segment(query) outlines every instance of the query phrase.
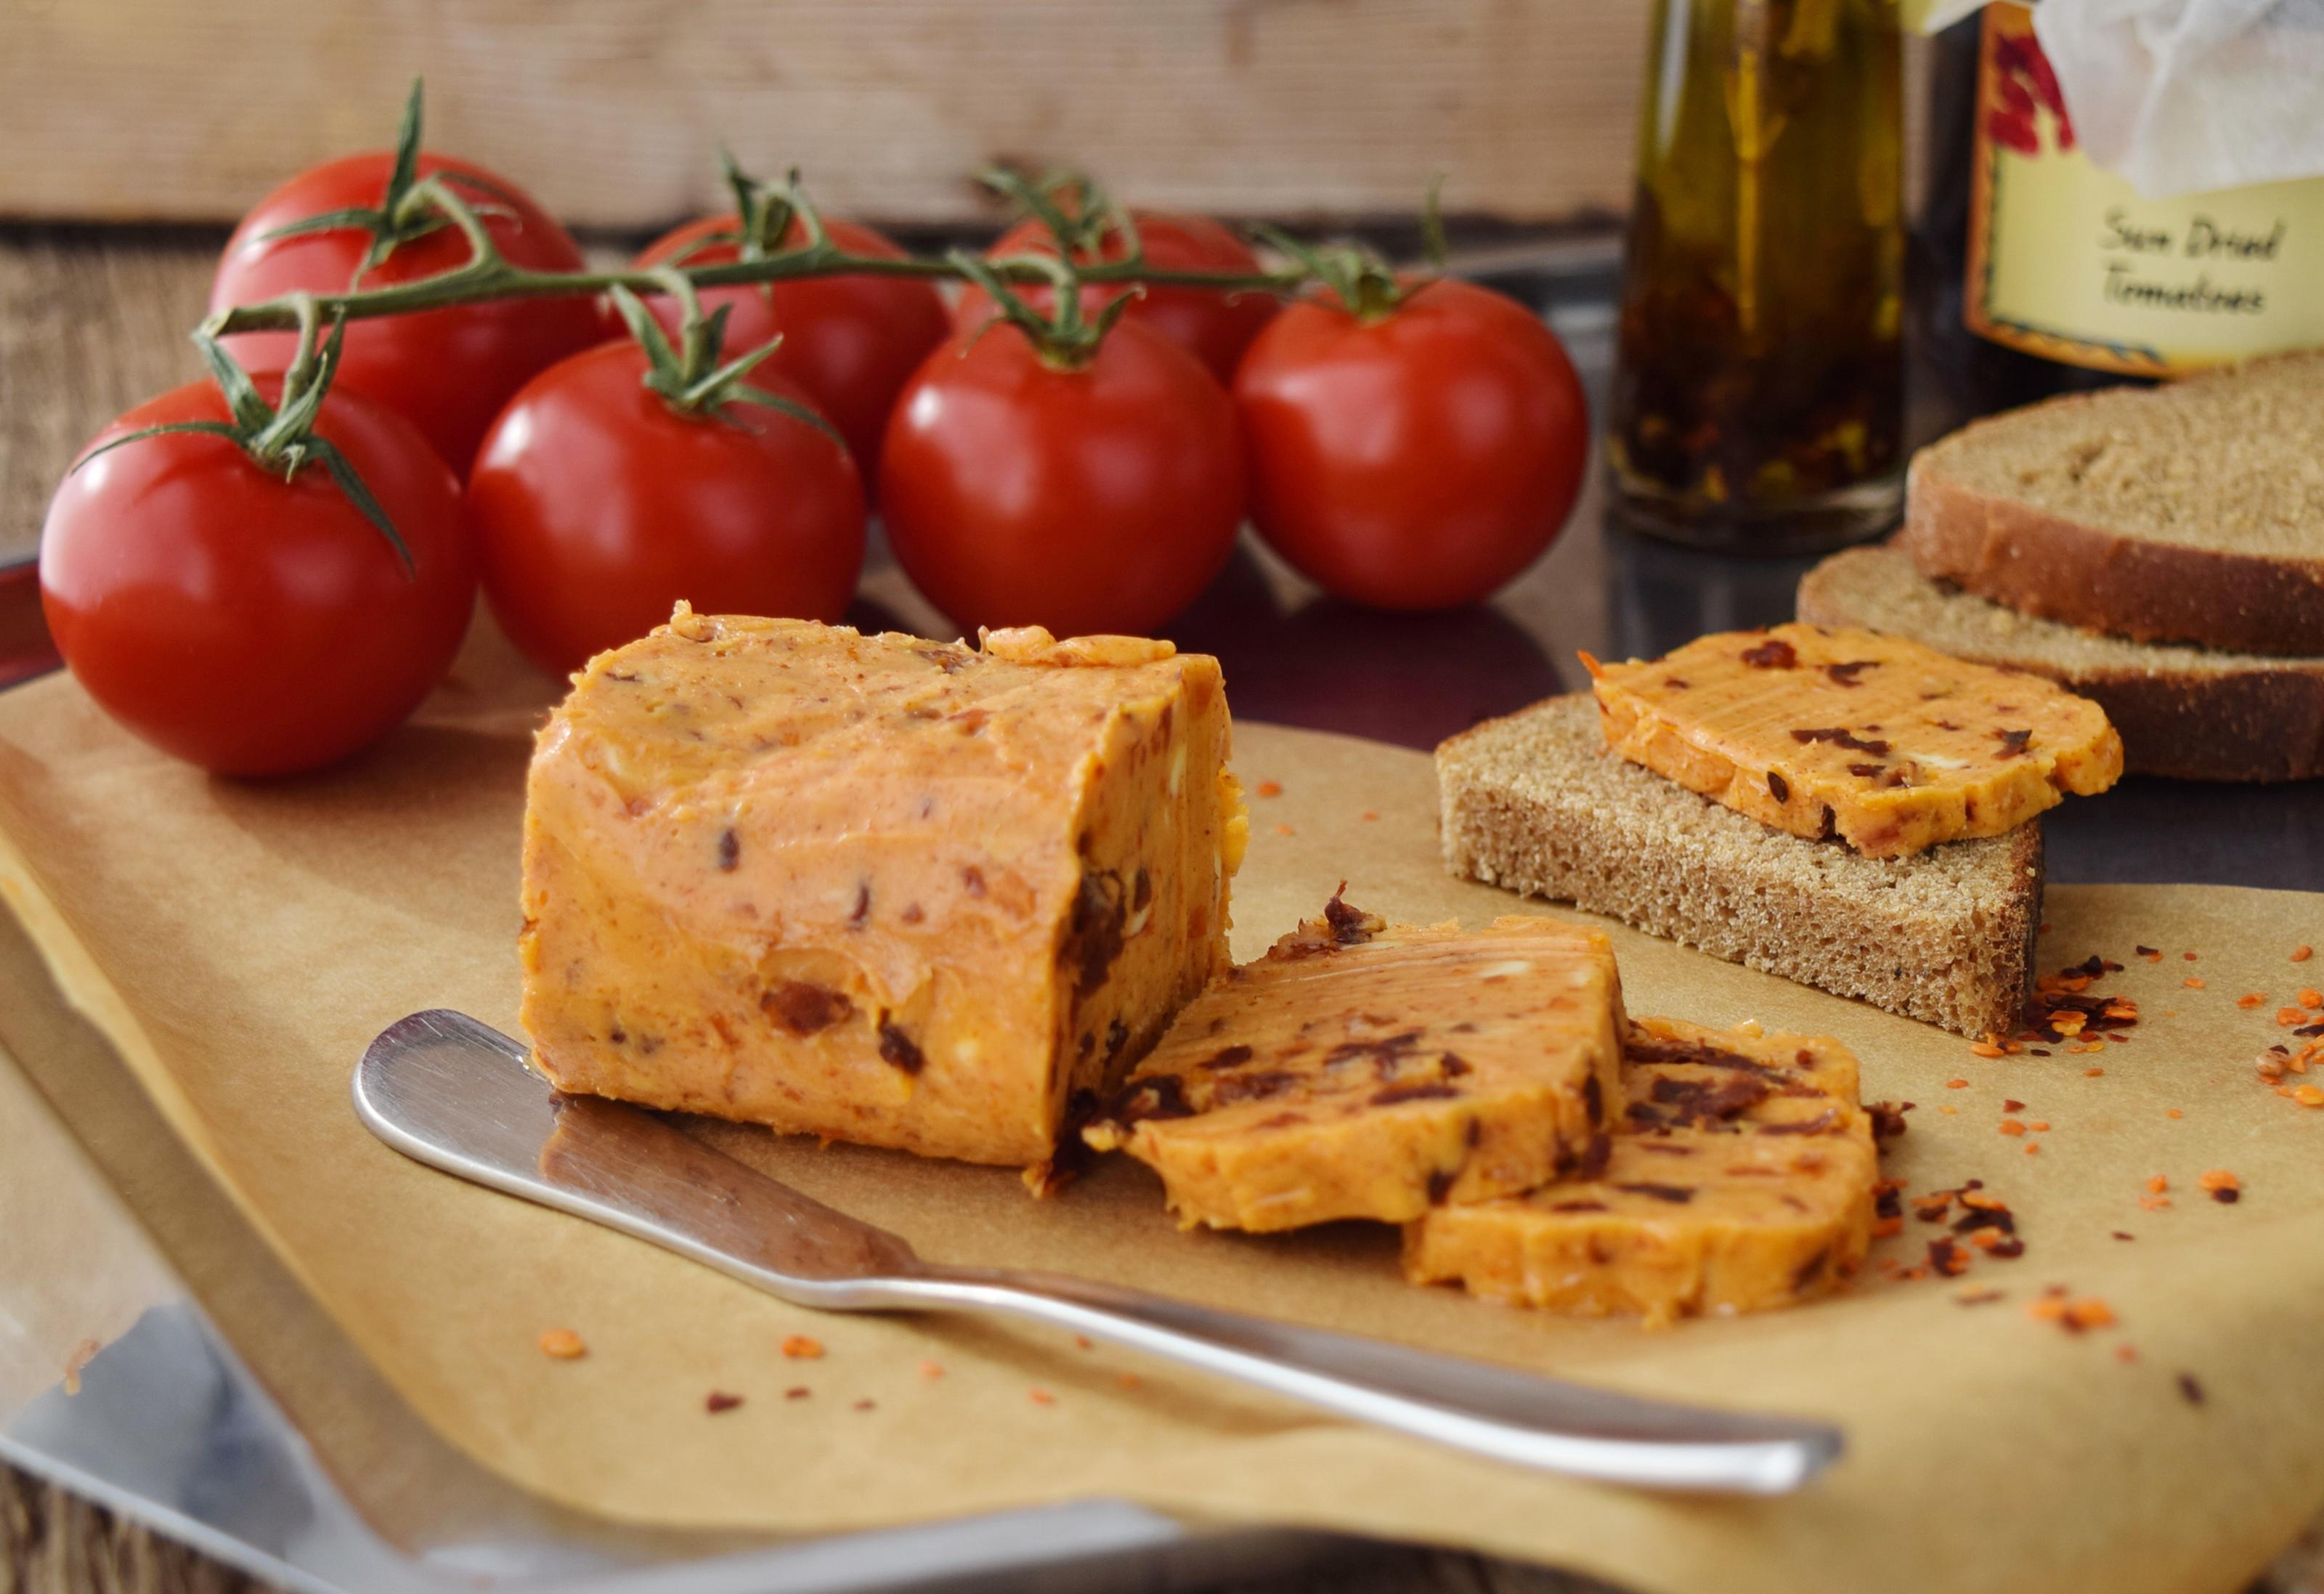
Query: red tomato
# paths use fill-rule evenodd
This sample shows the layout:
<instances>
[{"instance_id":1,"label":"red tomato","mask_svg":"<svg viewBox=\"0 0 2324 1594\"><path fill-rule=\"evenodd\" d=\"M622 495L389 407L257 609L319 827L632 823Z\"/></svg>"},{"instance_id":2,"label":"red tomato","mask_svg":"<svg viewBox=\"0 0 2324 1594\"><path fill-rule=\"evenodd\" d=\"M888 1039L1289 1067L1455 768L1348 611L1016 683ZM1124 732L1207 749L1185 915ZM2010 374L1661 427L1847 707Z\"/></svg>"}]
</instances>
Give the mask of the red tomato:
<instances>
[{"instance_id":1,"label":"red tomato","mask_svg":"<svg viewBox=\"0 0 2324 1594\"><path fill-rule=\"evenodd\" d=\"M665 621L680 598L704 611L836 621L851 597L863 557L866 509L858 475L844 447L804 420L742 400L729 405L724 417L679 414L643 384L649 360L634 343L607 343L551 367L521 390L488 434L467 487L484 589L499 622L522 652L552 674L573 671L595 653L636 638ZM753 385L812 408L804 392L761 367Z\"/></svg>"},{"instance_id":2,"label":"red tomato","mask_svg":"<svg viewBox=\"0 0 2324 1594\"><path fill-rule=\"evenodd\" d=\"M487 427L515 389L549 364L610 336L600 307L586 296L512 299L349 323L337 379L395 409L420 428L456 472L465 473ZM226 247L210 293L212 310L304 290L327 295L346 291L372 240L360 227L267 240L263 235L296 221L336 209L379 206L390 174L392 155L374 152L310 168L273 191L245 217ZM481 186L459 190L479 211L497 248L514 264L541 271L580 271L585 263L577 245L558 224L506 180L469 162L423 152L419 172L452 171L474 176ZM364 288L383 287L438 274L466 263L471 253L461 233L448 226L401 244L362 280ZM281 368L292 357L293 334L254 332L226 340L241 363Z\"/></svg>"},{"instance_id":3,"label":"red tomato","mask_svg":"<svg viewBox=\"0 0 2324 1594\"><path fill-rule=\"evenodd\" d=\"M1528 565L1559 532L1577 494L1588 452L1586 401L1561 342L1536 315L1497 292L1450 280L1414 290L1398 309L1368 325L1324 297L1293 304L1252 343L1234 386L1252 474L1252 517L1261 535L1292 564L1331 593L1379 607L1417 611L1480 601Z\"/></svg>"},{"instance_id":4,"label":"red tomato","mask_svg":"<svg viewBox=\"0 0 2324 1594\"><path fill-rule=\"evenodd\" d=\"M1027 336L1012 325L957 336L933 354L902 392L886 438L880 493L884 521L899 561L924 594L963 627L1041 624L1059 635L1149 632L1182 610L1219 571L1231 549L1243 509L1243 470L1231 401L1193 356L1166 338L1133 323L1115 327L1087 366L1064 371L1044 363Z\"/></svg>"},{"instance_id":5,"label":"red tomato","mask_svg":"<svg viewBox=\"0 0 2324 1594\"><path fill-rule=\"evenodd\" d=\"M1193 351L1222 383L1231 383L1243 350L1281 308L1274 296L1262 290L1233 294L1184 286L1151 287L1124 315ZM1205 217L1135 211L1134 216L1148 261L1156 267L1242 273L1259 272L1261 265L1251 247L1222 224ZM1044 223L1029 218L1008 230L987 252L989 257L1021 253L1056 253L1055 239ZM966 332L982 325L994 313L991 297L973 284L963 292L954 309L954 327ZM1084 315L1093 317L1102 307L1129 290L1127 283L1085 286L1081 299ZM1054 302L1054 290L1038 285L1012 284L1034 309L1047 316ZM1118 228L1110 228L1094 258L1116 261L1127 255L1127 244ZM1084 262L1093 257L1085 250L1077 258Z\"/></svg>"},{"instance_id":6,"label":"red tomato","mask_svg":"<svg viewBox=\"0 0 2324 1594\"><path fill-rule=\"evenodd\" d=\"M699 295L706 313L732 305L724 348L729 359L782 334L784 345L761 371L775 370L801 386L844 438L867 482L874 479L881 441L898 392L950 328L942 297L930 281L855 274L706 290ZM736 216L706 217L678 228L650 244L634 263L641 269L659 264L706 235L739 228ZM905 252L883 235L863 226L826 219L824 225L832 241L853 254L901 259ZM685 265L728 263L740 256L736 244L709 244L686 257ZM645 301L674 337L679 327L679 307L666 295ZM795 218L782 241L787 247L803 243L805 232Z\"/></svg>"},{"instance_id":7,"label":"red tomato","mask_svg":"<svg viewBox=\"0 0 2324 1594\"><path fill-rule=\"evenodd\" d=\"M476 581L456 479L420 433L393 412L355 393L336 391L324 401L316 432L340 448L410 549L412 572L319 464L308 464L287 482L221 436L181 434L144 438L111 449L67 477L51 503L41 545L40 577L44 614L60 652L88 694L133 732L174 755L223 774L271 777L319 768L365 746L401 722L444 677L470 622ZM229 419L225 398L210 382L180 387L120 417L96 443L153 424ZM270 402L280 397L276 376L254 378Z\"/></svg>"}]
</instances>

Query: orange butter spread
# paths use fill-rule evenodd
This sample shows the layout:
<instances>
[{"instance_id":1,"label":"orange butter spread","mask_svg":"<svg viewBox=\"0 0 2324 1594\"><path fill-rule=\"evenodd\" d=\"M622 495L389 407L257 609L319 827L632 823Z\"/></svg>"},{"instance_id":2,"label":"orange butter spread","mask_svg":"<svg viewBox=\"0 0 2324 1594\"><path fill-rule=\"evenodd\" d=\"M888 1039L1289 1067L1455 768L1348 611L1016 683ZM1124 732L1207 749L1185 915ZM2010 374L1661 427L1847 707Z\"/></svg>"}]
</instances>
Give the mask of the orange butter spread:
<instances>
[{"instance_id":1,"label":"orange butter spread","mask_svg":"<svg viewBox=\"0 0 2324 1594\"><path fill-rule=\"evenodd\" d=\"M1405 1269L1414 1283L1459 1282L1479 1295L1577 1314L1637 1314L1656 1326L1690 1314L1733 1313L1784 1305L1823 1292L1862 1263L1870 1241L1877 1166L1868 1116L1859 1108L1856 1059L1831 1039L1773 1034L1754 1037L1653 1018L1635 1020L1625 1049L1625 1118L1618 1131L1597 1141L1576 1175L1516 1197L1471 1205L1437 1207L1405 1230Z\"/></svg>"},{"instance_id":2,"label":"orange butter spread","mask_svg":"<svg viewBox=\"0 0 2324 1594\"><path fill-rule=\"evenodd\" d=\"M1223 972L1185 1012L1085 1136L1097 1149L1123 1149L1157 1170L1181 1224L1270 1231L1351 1217L1407 1221L1443 1203L1477 1201L1531 1188L1577 1165L1618 1104L1622 1003L1610 946L1603 934L1537 917L1503 918L1470 935L1453 926L1388 926L1333 897L1322 918L1305 923L1255 963Z\"/></svg>"},{"instance_id":3,"label":"orange butter spread","mask_svg":"<svg viewBox=\"0 0 2324 1594\"><path fill-rule=\"evenodd\" d=\"M1038 1164L1053 1155L1067 1100L1110 1088L1227 958L1229 888L1248 830L1238 786L1227 771L1230 724L1216 660L1157 642L1102 636L1059 642L1039 629L990 633L980 650L798 622L696 615L682 604L668 626L589 661L540 735L530 770L524 844L521 1018L540 1068L560 1088L973 1162Z\"/></svg>"},{"instance_id":4,"label":"orange butter spread","mask_svg":"<svg viewBox=\"0 0 2324 1594\"><path fill-rule=\"evenodd\" d=\"M1956 660L1916 643L1858 629L1827 629L1794 622L1763 631L1704 636L1657 660L1604 664L1586 656L1608 744L1618 755L1778 829L1815 840L1837 836L1868 857L1900 858L1949 840L2001 834L2061 800L2061 794L2092 795L2108 788L2122 774L2123 744L2100 708L2036 676Z\"/></svg>"}]
</instances>

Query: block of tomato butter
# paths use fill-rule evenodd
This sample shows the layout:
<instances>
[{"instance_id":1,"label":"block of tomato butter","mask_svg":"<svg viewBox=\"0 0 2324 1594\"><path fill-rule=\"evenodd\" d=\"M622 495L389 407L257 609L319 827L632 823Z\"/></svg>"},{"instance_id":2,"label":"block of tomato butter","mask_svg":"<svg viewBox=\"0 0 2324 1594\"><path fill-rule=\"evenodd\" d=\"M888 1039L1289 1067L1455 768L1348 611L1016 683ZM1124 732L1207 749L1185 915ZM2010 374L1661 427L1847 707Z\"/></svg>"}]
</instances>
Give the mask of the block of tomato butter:
<instances>
[{"instance_id":1,"label":"block of tomato butter","mask_svg":"<svg viewBox=\"0 0 2324 1594\"><path fill-rule=\"evenodd\" d=\"M793 621L698 615L681 604L668 626L591 659L540 735L530 769L524 839L521 1019L539 1067L559 1088L978 1163L1038 1165L1051 1156L1067 1100L1117 1082L1227 957L1229 886L1248 834L1217 661L1142 640L1095 636L1060 642L1038 629L988 633L980 649Z\"/></svg>"}]
</instances>

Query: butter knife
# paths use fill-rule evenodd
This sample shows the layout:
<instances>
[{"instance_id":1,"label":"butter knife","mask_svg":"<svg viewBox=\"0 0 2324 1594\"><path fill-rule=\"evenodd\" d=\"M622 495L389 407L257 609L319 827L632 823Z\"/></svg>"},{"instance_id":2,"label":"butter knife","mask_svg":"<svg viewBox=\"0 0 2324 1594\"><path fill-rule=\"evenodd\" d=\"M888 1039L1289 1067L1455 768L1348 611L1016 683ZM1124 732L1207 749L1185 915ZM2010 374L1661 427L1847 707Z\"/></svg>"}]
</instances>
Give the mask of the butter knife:
<instances>
[{"instance_id":1,"label":"butter knife","mask_svg":"<svg viewBox=\"0 0 2324 1594\"><path fill-rule=\"evenodd\" d=\"M414 1013L385 1029L368 1046L354 1075L355 1110L378 1137L414 1159L497 1190L591 1220L699 1261L801 1307L827 1311L967 1312L1017 1318L1084 1334L1251 1385L1334 1414L1520 1467L1625 1485L1686 1491L1774 1495L1799 1488L1841 1453L1841 1433L1829 1424L1637 1397L1401 1345L1171 1299L1107 1283L1052 1273L950 1266L921 1259L903 1239L830 1208L693 1138L651 1112L597 1098L561 1096L529 1068L524 1046L464 1014L440 1009Z\"/></svg>"}]
</instances>

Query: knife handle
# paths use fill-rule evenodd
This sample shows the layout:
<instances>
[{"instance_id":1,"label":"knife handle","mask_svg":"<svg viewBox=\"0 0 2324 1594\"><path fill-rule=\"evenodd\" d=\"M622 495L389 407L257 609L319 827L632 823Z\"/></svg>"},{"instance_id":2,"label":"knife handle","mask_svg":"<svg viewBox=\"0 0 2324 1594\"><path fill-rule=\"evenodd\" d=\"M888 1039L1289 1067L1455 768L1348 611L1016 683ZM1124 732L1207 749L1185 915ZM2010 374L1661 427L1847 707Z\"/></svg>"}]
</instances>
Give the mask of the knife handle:
<instances>
[{"instance_id":1,"label":"knife handle","mask_svg":"<svg viewBox=\"0 0 2324 1594\"><path fill-rule=\"evenodd\" d=\"M1826 1424L1720 1411L1618 1394L1390 1342L1259 1318L1089 1279L1029 1271L922 1266L906 1277L880 1280L872 1291L894 1307L964 1310L1018 1317L1104 1339L1350 1417L1506 1462L1603 1481L1668 1489L1777 1494L1799 1488L1841 1452L1842 1433Z\"/></svg>"}]
</instances>

